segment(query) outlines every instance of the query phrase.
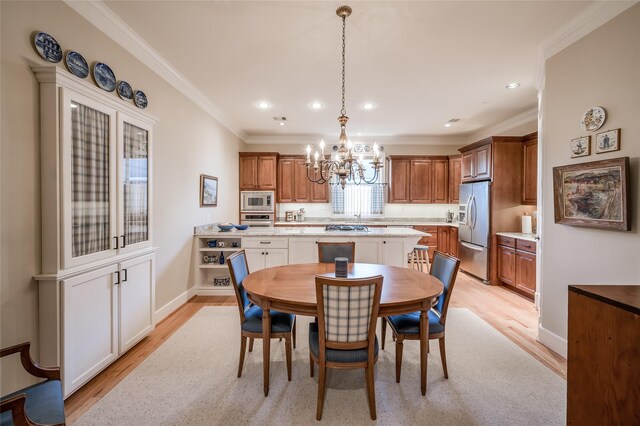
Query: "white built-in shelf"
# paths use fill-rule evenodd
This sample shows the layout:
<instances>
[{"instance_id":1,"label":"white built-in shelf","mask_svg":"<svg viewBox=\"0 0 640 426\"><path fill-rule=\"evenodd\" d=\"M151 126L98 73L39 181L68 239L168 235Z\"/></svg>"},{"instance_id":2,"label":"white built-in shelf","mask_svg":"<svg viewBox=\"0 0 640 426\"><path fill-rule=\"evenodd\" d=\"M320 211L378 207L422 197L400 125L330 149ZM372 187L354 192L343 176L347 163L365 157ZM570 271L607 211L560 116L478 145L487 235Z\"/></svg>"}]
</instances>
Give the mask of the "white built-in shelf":
<instances>
[{"instance_id":1,"label":"white built-in shelf","mask_svg":"<svg viewBox=\"0 0 640 426\"><path fill-rule=\"evenodd\" d=\"M217 247L211 248L207 247L205 248L200 248L199 251L201 252L220 251L230 251L234 252L242 249L240 247L218 248Z\"/></svg>"},{"instance_id":2,"label":"white built-in shelf","mask_svg":"<svg viewBox=\"0 0 640 426\"><path fill-rule=\"evenodd\" d=\"M201 264L199 267L203 269L226 269L228 268L226 264Z\"/></svg>"}]
</instances>

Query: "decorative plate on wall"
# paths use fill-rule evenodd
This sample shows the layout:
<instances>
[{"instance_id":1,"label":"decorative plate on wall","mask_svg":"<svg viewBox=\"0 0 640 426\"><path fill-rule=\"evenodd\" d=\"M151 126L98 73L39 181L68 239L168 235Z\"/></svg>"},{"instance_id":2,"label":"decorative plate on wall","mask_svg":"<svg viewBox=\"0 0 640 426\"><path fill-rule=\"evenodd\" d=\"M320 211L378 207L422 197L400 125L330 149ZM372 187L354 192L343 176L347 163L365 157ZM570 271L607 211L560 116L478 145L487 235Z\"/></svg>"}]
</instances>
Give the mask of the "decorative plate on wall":
<instances>
[{"instance_id":1,"label":"decorative plate on wall","mask_svg":"<svg viewBox=\"0 0 640 426\"><path fill-rule=\"evenodd\" d=\"M354 145L353 149L355 153L359 153L363 151L363 145L358 143Z\"/></svg>"},{"instance_id":2,"label":"decorative plate on wall","mask_svg":"<svg viewBox=\"0 0 640 426\"><path fill-rule=\"evenodd\" d=\"M140 90L136 90L134 93L134 102L137 107L141 109L142 109L146 108L148 104L148 100L144 92Z\"/></svg>"},{"instance_id":3,"label":"decorative plate on wall","mask_svg":"<svg viewBox=\"0 0 640 426\"><path fill-rule=\"evenodd\" d=\"M53 63L57 63L61 61L63 56L62 48L52 36L43 32L39 32L35 34L33 42L36 50L42 58L48 61Z\"/></svg>"},{"instance_id":4,"label":"decorative plate on wall","mask_svg":"<svg viewBox=\"0 0 640 426\"><path fill-rule=\"evenodd\" d=\"M599 129L603 125L606 120L606 113L603 107L596 106L591 108L585 112L581 122L583 129L589 131L594 131Z\"/></svg>"},{"instance_id":5,"label":"decorative plate on wall","mask_svg":"<svg viewBox=\"0 0 640 426\"><path fill-rule=\"evenodd\" d=\"M108 92L113 92L116 88L116 78L114 73L108 65L104 63L99 62L94 64L93 69L93 77L98 87Z\"/></svg>"},{"instance_id":6,"label":"decorative plate on wall","mask_svg":"<svg viewBox=\"0 0 640 426\"><path fill-rule=\"evenodd\" d=\"M133 90L129 83L122 80L118 82L117 87L117 93L120 97L121 99L126 100L132 100L133 98Z\"/></svg>"},{"instance_id":7,"label":"decorative plate on wall","mask_svg":"<svg viewBox=\"0 0 640 426\"><path fill-rule=\"evenodd\" d=\"M65 58L65 63L69 71L74 75L78 77L83 79L87 77L89 73L89 68L88 64L83 56L79 53L75 51L67 51Z\"/></svg>"}]
</instances>

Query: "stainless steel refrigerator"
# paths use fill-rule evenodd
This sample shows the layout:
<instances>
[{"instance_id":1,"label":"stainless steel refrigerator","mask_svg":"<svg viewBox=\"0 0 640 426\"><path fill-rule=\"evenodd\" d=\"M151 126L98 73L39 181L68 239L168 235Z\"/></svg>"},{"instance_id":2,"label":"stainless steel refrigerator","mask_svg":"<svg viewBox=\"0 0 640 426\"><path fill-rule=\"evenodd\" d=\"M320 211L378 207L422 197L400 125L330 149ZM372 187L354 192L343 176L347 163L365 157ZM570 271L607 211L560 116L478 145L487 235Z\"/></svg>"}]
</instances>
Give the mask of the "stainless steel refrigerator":
<instances>
[{"instance_id":1,"label":"stainless steel refrigerator","mask_svg":"<svg viewBox=\"0 0 640 426\"><path fill-rule=\"evenodd\" d=\"M490 181L466 183L460 185L459 223L459 248L460 268L465 271L481 279L486 283L489 279L489 257L490 197Z\"/></svg>"}]
</instances>

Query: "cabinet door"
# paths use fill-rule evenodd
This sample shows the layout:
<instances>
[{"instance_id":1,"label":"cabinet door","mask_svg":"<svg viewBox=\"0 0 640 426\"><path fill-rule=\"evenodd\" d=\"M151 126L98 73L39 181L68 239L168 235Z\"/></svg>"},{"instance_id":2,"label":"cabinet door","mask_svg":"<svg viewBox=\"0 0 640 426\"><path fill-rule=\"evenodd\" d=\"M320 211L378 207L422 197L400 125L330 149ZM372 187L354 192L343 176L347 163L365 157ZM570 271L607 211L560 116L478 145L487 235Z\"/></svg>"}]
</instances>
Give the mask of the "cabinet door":
<instances>
[{"instance_id":1,"label":"cabinet door","mask_svg":"<svg viewBox=\"0 0 640 426\"><path fill-rule=\"evenodd\" d=\"M515 268L516 272L515 281L515 286L520 289L533 296L535 294L536 286L536 256L531 253L523 252L519 250L515 252L515 261L516 265Z\"/></svg>"},{"instance_id":2,"label":"cabinet door","mask_svg":"<svg viewBox=\"0 0 640 426\"><path fill-rule=\"evenodd\" d=\"M310 181L310 202L327 203L329 202L329 183L320 184L312 183Z\"/></svg>"},{"instance_id":3,"label":"cabinet door","mask_svg":"<svg viewBox=\"0 0 640 426\"><path fill-rule=\"evenodd\" d=\"M386 265L402 267L407 267L408 252L405 251L404 238L388 238L383 240L382 257L382 263ZM357 256L357 249L356 254Z\"/></svg>"},{"instance_id":4,"label":"cabinet door","mask_svg":"<svg viewBox=\"0 0 640 426\"><path fill-rule=\"evenodd\" d=\"M279 202L290 203L294 201L293 191L294 173L294 159L282 158L278 162L278 177L277 200Z\"/></svg>"},{"instance_id":5,"label":"cabinet door","mask_svg":"<svg viewBox=\"0 0 640 426\"><path fill-rule=\"evenodd\" d=\"M114 256L117 252L118 244L117 240L116 189L116 111L90 98L66 89L62 89L63 106L60 110L63 129L62 156L62 200L63 215L62 226L64 261L64 268L80 265Z\"/></svg>"},{"instance_id":6,"label":"cabinet door","mask_svg":"<svg viewBox=\"0 0 640 426\"><path fill-rule=\"evenodd\" d=\"M449 255L450 250L449 246L450 242L450 227L446 226L438 226L438 236L437 243L438 251L442 252Z\"/></svg>"},{"instance_id":7,"label":"cabinet door","mask_svg":"<svg viewBox=\"0 0 640 426\"><path fill-rule=\"evenodd\" d=\"M257 184L258 156L240 156L239 163L240 180L239 184L240 190L252 190L257 189Z\"/></svg>"},{"instance_id":8,"label":"cabinet door","mask_svg":"<svg viewBox=\"0 0 640 426\"><path fill-rule=\"evenodd\" d=\"M118 357L118 313L116 275L117 268L114 264L109 266L62 281L63 319L63 344L62 376L65 396L81 386Z\"/></svg>"},{"instance_id":9,"label":"cabinet door","mask_svg":"<svg viewBox=\"0 0 640 426\"><path fill-rule=\"evenodd\" d=\"M450 254L455 257L458 257L458 228L454 227L451 227L449 231L449 254Z\"/></svg>"},{"instance_id":10,"label":"cabinet door","mask_svg":"<svg viewBox=\"0 0 640 426\"><path fill-rule=\"evenodd\" d=\"M461 174L462 182L472 181L474 178L474 150L462 153L461 160Z\"/></svg>"},{"instance_id":11,"label":"cabinet door","mask_svg":"<svg viewBox=\"0 0 640 426\"><path fill-rule=\"evenodd\" d=\"M391 160L391 172L389 188L389 203L408 203L410 200L409 187L410 165L410 160Z\"/></svg>"},{"instance_id":12,"label":"cabinet door","mask_svg":"<svg viewBox=\"0 0 640 426\"><path fill-rule=\"evenodd\" d=\"M288 249L270 249L265 252L265 267L270 268L268 267L273 267L280 266L288 264Z\"/></svg>"},{"instance_id":13,"label":"cabinet door","mask_svg":"<svg viewBox=\"0 0 640 426\"><path fill-rule=\"evenodd\" d=\"M289 243L288 264L318 263L318 255L317 238L313 237L295 237L289 239Z\"/></svg>"},{"instance_id":14,"label":"cabinet door","mask_svg":"<svg viewBox=\"0 0 640 426\"><path fill-rule=\"evenodd\" d=\"M431 203L433 195L432 189L433 181L433 164L432 160L424 160L411 160L409 186L410 184L410 202L415 203Z\"/></svg>"},{"instance_id":15,"label":"cabinet door","mask_svg":"<svg viewBox=\"0 0 640 426\"><path fill-rule=\"evenodd\" d=\"M265 249L245 249L247 264L248 264L249 272L254 272L265 268Z\"/></svg>"},{"instance_id":16,"label":"cabinet door","mask_svg":"<svg viewBox=\"0 0 640 426\"><path fill-rule=\"evenodd\" d=\"M500 280L508 284L513 284L515 277L516 262L515 261L515 250L511 248L502 246L498 246L498 275Z\"/></svg>"},{"instance_id":17,"label":"cabinet door","mask_svg":"<svg viewBox=\"0 0 640 426\"><path fill-rule=\"evenodd\" d=\"M131 117L118 113L118 200L120 204L118 224L119 233L119 253L136 250L150 246L152 226L151 221L152 191L151 184L152 180L151 157L150 153L152 130L150 126Z\"/></svg>"},{"instance_id":18,"label":"cabinet door","mask_svg":"<svg viewBox=\"0 0 640 426\"><path fill-rule=\"evenodd\" d=\"M261 156L257 158L257 188L261 190L276 190L276 180L277 160L277 156Z\"/></svg>"},{"instance_id":19,"label":"cabinet door","mask_svg":"<svg viewBox=\"0 0 640 426\"><path fill-rule=\"evenodd\" d=\"M123 354L153 330L154 326L153 318L155 306L154 291L154 255L151 254L123 262L120 265L119 306L120 319L119 324L119 353Z\"/></svg>"},{"instance_id":20,"label":"cabinet door","mask_svg":"<svg viewBox=\"0 0 640 426\"><path fill-rule=\"evenodd\" d=\"M492 175L491 174L491 144L488 144L475 149L475 162L474 169L475 167L474 179L480 180L485 179L490 179Z\"/></svg>"},{"instance_id":21,"label":"cabinet door","mask_svg":"<svg viewBox=\"0 0 640 426\"><path fill-rule=\"evenodd\" d=\"M351 239L355 244L355 262L360 263L367 263L378 264L382 263L383 240L375 238L358 238L356 237Z\"/></svg>"},{"instance_id":22,"label":"cabinet door","mask_svg":"<svg viewBox=\"0 0 640 426\"><path fill-rule=\"evenodd\" d=\"M449 180L449 172L448 174L449 163L448 159L446 160L433 160L433 182L432 186L433 190L432 199L432 203L441 203L443 204L448 202Z\"/></svg>"},{"instance_id":23,"label":"cabinet door","mask_svg":"<svg viewBox=\"0 0 640 426\"><path fill-rule=\"evenodd\" d=\"M425 245L429 247L428 252L428 257L431 262L433 258L433 254L438 248L438 226L415 226L414 229L423 232L430 234L430 236L424 237L421 238L418 243L420 245Z\"/></svg>"},{"instance_id":24,"label":"cabinet door","mask_svg":"<svg viewBox=\"0 0 640 426\"><path fill-rule=\"evenodd\" d=\"M294 162L293 198L295 202L308 202L310 197L309 193L310 187L310 182L307 177L307 170L305 160L297 159Z\"/></svg>"},{"instance_id":25,"label":"cabinet door","mask_svg":"<svg viewBox=\"0 0 640 426\"><path fill-rule=\"evenodd\" d=\"M462 161L461 157L457 157L449 159L449 203L454 204L459 203L459 186L462 180Z\"/></svg>"},{"instance_id":26,"label":"cabinet door","mask_svg":"<svg viewBox=\"0 0 640 426\"><path fill-rule=\"evenodd\" d=\"M538 147L537 143L537 139L525 142L524 147L523 173L522 192L522 204L534 205L537 204L537 159L538 155L537 151Z\"/></svg>"}]
</instances>

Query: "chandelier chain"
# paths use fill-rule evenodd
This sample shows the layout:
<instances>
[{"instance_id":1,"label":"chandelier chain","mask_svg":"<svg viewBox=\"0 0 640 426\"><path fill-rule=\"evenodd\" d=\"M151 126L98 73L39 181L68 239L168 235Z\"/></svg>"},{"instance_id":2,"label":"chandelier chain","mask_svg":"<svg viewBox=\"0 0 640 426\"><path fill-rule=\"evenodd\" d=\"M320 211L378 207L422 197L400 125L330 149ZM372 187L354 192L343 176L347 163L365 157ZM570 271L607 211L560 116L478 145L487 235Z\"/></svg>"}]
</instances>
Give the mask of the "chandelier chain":
<instances>
[{"instance_id":1,"label":"chandelier chain","mask_svg":"<svg viewBox=\"0 0 640 426\"><path fill-rule=\"evenodd\" d=\"M345 71L346 61L345 56L346 44L345 40L346 40L345 34L346 30L346 16L341 17L343 21L342 30L342 106L341 113L344 117L346 115L345 102Z\"/></svg>"}]
</instances>

